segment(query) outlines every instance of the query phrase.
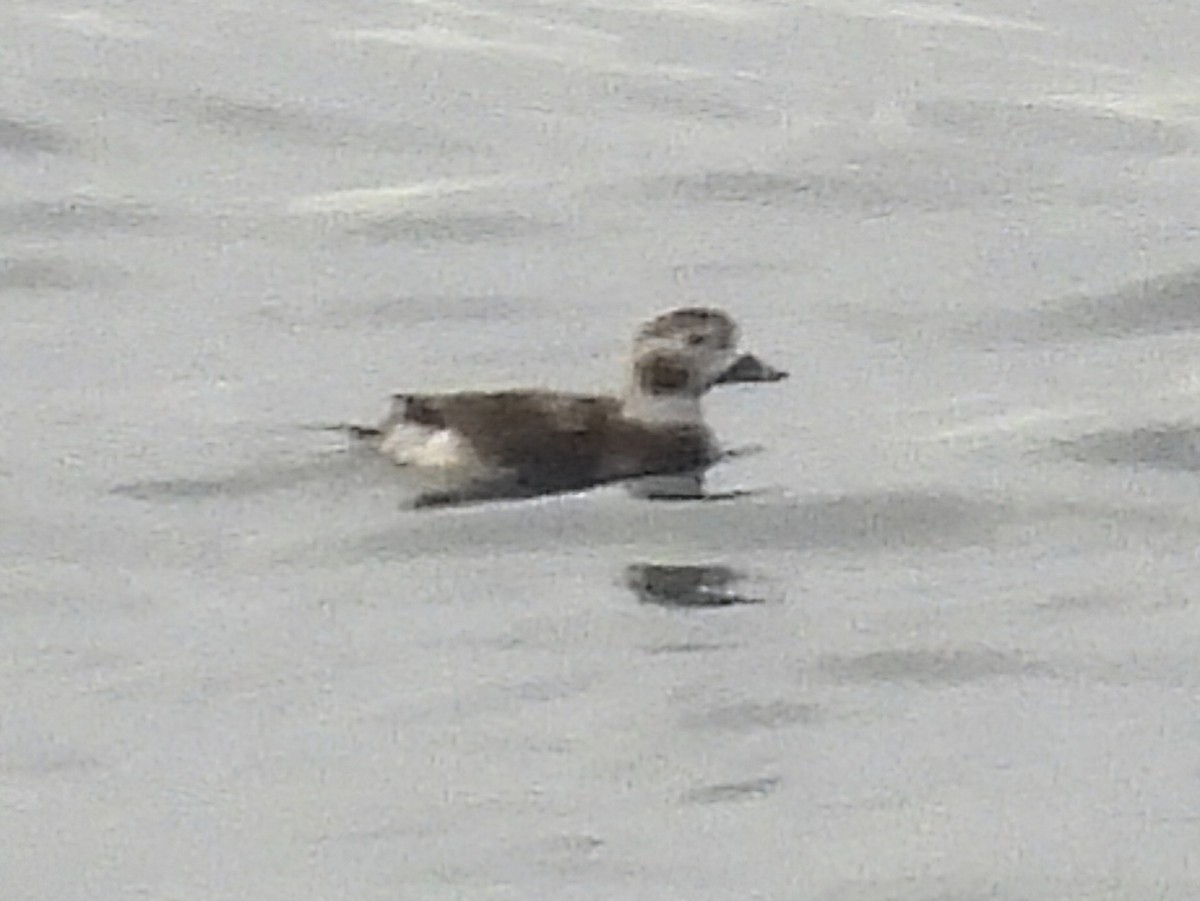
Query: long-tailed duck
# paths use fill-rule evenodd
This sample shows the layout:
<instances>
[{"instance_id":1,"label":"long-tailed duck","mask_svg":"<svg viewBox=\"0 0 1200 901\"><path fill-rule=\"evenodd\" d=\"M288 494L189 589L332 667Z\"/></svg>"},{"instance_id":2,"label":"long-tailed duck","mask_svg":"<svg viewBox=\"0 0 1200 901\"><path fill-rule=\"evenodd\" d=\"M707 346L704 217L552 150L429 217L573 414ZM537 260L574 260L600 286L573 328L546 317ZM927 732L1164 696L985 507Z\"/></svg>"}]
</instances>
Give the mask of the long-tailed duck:
<instances>
[{"instance_id":1,"label":"long-tailed duck","mask_svg":"<svg viewBox=\"0 0 1200 901\"><path fill-rule=\"evenodd\" d=\"M389 414L377 428L351 427L351 434L368 441L399 465L413 466L442 484L417 496L414 507L441 506L492 499L525 497L583 489L615 481L629 481L631 492L642 497L687 498L703 497L704 474L716 461L737 452L719 452L704 421L700 398L716 383L779 381L788 375L737 349L737 327L728 313L708 308L678 308L645 323L636 333L626 386L621 396L564 393L542 390L472 391L435 394L395 394Z\"/></svg>"}]
</instances>

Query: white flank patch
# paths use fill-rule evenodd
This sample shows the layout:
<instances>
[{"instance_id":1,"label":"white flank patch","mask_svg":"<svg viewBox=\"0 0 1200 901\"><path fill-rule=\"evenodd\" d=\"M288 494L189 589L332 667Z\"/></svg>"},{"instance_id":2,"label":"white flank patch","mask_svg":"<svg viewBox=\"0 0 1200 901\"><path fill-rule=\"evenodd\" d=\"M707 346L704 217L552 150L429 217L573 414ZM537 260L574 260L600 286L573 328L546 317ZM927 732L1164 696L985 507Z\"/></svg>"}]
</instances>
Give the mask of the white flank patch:
<instances>
[{"instance_id":1,"label":"white flank patch","mask_svg":"<svg viewBox=\"0 0 1200 901\"><path fill-rule=\"evenodd\" d=\"M472 463L474 458L470 448L458 433L447 429L431 430L420 426L402 425L393 429L380 445L381 452L400 465L409 465L429 469L453 469L462 468Z\"/></svg>"}]
</instances>

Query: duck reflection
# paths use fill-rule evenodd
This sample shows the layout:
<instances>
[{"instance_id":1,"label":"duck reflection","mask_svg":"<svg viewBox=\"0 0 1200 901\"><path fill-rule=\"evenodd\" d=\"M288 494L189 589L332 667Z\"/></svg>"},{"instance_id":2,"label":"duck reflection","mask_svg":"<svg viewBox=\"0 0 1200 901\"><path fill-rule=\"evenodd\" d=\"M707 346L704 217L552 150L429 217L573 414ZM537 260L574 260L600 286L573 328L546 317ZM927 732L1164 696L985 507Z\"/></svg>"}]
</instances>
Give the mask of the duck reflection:
<instances>
[{"instance_id":1,"label":"duck reflection","mask_svg":"<svg viewBox=\"0 0 1200 901\"><path fill-rule=\"evenodd\" d=\"M625 572L625 584L640 602L669 607L695 608L716 607L763 603L765 599L739 593L734 586L746 578L744 574L728 566L717 564L691 565L671 565L639 562L627 565Z\"/></svg>"}]
</instances>

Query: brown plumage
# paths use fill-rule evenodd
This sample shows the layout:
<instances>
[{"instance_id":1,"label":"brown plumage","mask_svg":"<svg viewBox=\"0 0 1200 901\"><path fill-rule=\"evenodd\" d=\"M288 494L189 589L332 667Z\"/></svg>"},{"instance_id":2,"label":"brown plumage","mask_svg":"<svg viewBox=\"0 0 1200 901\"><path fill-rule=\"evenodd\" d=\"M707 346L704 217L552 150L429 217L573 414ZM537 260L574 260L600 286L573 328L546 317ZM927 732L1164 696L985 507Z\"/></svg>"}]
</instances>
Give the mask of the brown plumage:
<instances>
[{"instance_id":1,"label":"brown plumage","mask_svg":"<svg viewBox=\"0 0 1200 901\"><path fill-rule=\"evenodd\" d=\"M351 427L351 435L366 440L398 464L414 467L450 487L421 493L414 506L436 506L503 497L521 497L577 490L620 480L637 482L636 495L651 497L702 497L705 471L722 457L703 421L700 399L714 383L776 381L787 376L749 355L737 356L737 325L722 311L704 308L682 308L660 315L638 329L624 392L621 396L569 393L535 389L438 393L403 393L394 396L391 411L378 428Z\"/></svg>"},{"instance_id":2,"label":"brown plumage","mask_svg":"<svg viewBox=\"0 0 1200 901\"><path fill-rule=\"evenodd\" d=\"M462 487L429 493L418 500L417 506L431 506L497 496L528 496L578 490L609 482L649 475L666 475L702 471L715 463L719 455L707 426L694 423L649 423L625 417L617 398L538 391L503 391L396 395L393 427L403 424L452 433L458 442L470 449L471 461L463 467L469 474Z\"/></svg>"}]
</instances>

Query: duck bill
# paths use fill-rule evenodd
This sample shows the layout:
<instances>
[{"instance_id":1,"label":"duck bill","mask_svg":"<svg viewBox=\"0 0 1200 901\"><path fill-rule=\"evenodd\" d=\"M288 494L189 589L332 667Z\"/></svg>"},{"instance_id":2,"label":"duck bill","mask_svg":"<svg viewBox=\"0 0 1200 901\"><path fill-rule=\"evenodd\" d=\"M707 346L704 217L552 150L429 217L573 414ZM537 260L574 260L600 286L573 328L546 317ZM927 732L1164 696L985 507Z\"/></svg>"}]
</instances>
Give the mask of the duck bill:
<instances>
[{"instance_id":1,"label":"duck bill","mask_svg":"<svg viewBox=\"0 0 1200 901\"><path fill-rule=\"evenodd\" d=\"M788 372L770 366L752 354L744 354L738 358L717 377L712 384L775 382L788 378Z\"/></svg>"}]
</instances>

